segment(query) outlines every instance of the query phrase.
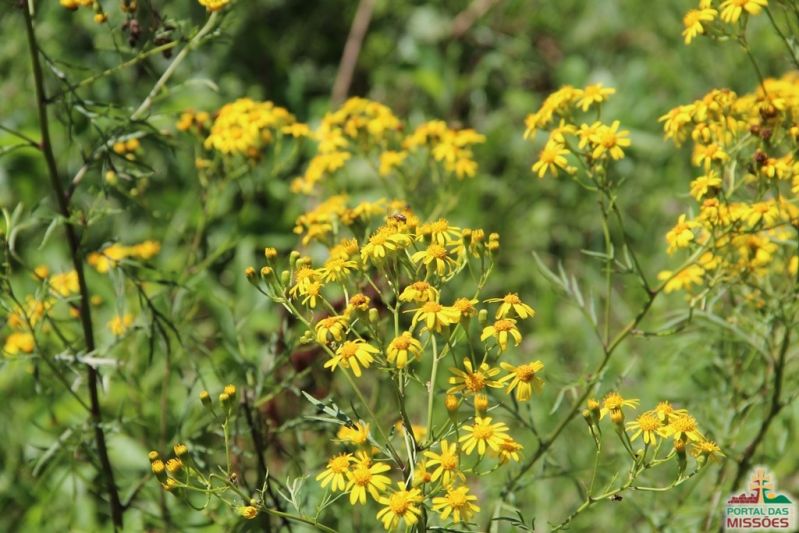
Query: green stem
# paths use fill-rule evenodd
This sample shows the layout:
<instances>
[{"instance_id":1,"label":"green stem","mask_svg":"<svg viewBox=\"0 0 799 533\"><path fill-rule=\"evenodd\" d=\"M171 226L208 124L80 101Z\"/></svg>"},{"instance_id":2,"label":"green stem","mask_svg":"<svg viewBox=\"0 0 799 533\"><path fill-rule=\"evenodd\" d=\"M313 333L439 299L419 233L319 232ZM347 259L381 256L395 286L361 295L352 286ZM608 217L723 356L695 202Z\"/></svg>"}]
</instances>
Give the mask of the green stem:
<instances>
[{"instance_id":1,"label":"green stem","mask_svg":"<svg viewBox=\"0 0 799 533\"><path fill-rule=\"evenodd\" d=\"M433 360L428 395L427 418L427 423L426 428L428 441L432 441L433 412L433 408L435 393L435 387L439 360L437 350L437 344L435 334L431 332L431 336L433 355Z\"/></svg>"}]
</instances>

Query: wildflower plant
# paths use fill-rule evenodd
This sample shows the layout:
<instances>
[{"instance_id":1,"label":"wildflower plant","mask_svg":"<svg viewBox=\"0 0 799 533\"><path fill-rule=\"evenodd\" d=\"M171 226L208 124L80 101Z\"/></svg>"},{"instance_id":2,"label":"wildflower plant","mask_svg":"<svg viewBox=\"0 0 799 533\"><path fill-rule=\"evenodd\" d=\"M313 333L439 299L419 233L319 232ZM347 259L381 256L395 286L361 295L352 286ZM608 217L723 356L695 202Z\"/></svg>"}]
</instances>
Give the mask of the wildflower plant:
<instances>
[{"instance_id":1,"label":"wildflower plant","mask_svg":"<svg viewBox=\"0 0 799 533\"><path fill-rule=\"evenodd\" d=\"M542 516L553 531L577 527L596 509L641 496L679 495L663 513L646 517L654 529L665 529L698 485L708 524L715 524L715 500L738 486L765 446L796 398L796 332L799 286L799 77L793 72L766 78L748 37L754 24L776 34L791 62L799 68L790 29L797 3L760 0L700 0L684 15L683 42L740 46L758 81L747 94L721 87L661 115L665 143L682 153L693 168L670 227L662 229L663 263L650 264L630 230L627 192L637 190L628 164L639 156L636 131L607 113L623 91L602 83L563 86L542 99L515 134L530 155L525 192L568 180L596 207L579 269L532 254L540 276L579 311L591 336L572 360L540 340L539 324L548 322L559 339L571 336L551 306L538 307L543 290L523 290L506 282L505 260L522 252L506 249L491 217L460 210L464 190L496 178L478 164L490 137L460 123L400 112L375 99L352 97L320 113L254 96L227 95L231 86L181 77L199 48L216 44L242 1L197 0L189 16L177 7L125 0L115 9L101 0L62 0L58 3L24 2L16 9L29 53L34 124L0 128L18 144L0 148L0 155L25 150L48 185L35 204L2 209L2 378L42 397L44 413L31 413L33 439L18 452L35 482L57 488L97 511L50 517L54 529L186 528L199 513L216 527L291 531L294 526L317 530L484 531L533 530ZM54 10L95 39L88 48L102 67L88 74L67 58L52 58L41 16ZM660 352L696 351L684 370L692 394L674 392L680 376L667 375L656 391L643 390L636 374L661 369ZM222 100L185 97L189 81L218 90ZM542 505L556 481L564 502L555 509ZM42 527L41 507L25 516L31 528Z\"/></svg>"}]
</instances>

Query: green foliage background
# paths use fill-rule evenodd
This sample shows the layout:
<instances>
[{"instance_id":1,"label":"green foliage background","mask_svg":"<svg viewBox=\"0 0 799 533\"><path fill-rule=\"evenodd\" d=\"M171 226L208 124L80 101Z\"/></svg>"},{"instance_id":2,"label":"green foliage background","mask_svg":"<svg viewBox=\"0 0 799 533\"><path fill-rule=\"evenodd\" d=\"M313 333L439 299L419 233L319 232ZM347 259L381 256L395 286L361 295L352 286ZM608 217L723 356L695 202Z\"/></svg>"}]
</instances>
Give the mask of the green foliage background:
<instances>
[{"instance_id":1,"label":"green foliage background","mask_svg":"<svg viewBox=\"0 0 799 533\"><path fill-rule=\"evenodd\" d=\"M598 286L601 263L579 251L602 248L596 201L569 180L538 180L529 170L539 148L522 139L524 117L558 86L599 81L618 90L602 112L632 131L631 155L620 168L628 180L621 200L636 247L649 276L674 265L666 256L663 236L686 204L690 155L663 141L658 116L721 85L746 93L758 82L747 58L734 43L717 44L700 38L690 48L682 45L680 19L690 3L677 0L510 0L498 2L463 35L452 37L451 20L469 5L466 1L378 0L349 93L379 100L413 123L434 117L477 129L489 139L477 149L479 176L465 182L452 221L501 233L503 246L489 292L516 291L539 312L520 352L545 361L547 386L531 407L544 432L551 428L580 383L573 381L594 366L602 354L580 313L534 268L534 250L549 264L561 263L586 287ZM118 343L100 327L101 344L123 365L102 398L111 450L123 495L142 489L126 518L128 531L168 529L160 509L167 505L173 529L214 531L245 527L223 509L200 513L169 499L150 476L146 451L188 437L196 448L219 446L204 424L196 393L203 388L213 391L228 383L247 383L265 397L274 383L261 376L281 357L276 348L277 310L251 289L241 274L267 244L287 251L293 244L292 224L303 205L288 192L289 175L274 180L263 165L231 186L219 186L205 236L208 268L184 272L185 242L200 218L193 157L177 137L144 140L135 197L106 186L97 170L86 177L86 188L109 202L83 242L90 251L112 241L162 240L163 249L145 278L161 288L151 304L165 317L164 323ZM275 101L311 124L330 108L329 97L357 1L239 0L225 19L221 36L190 55L158 106L157 128L171 128L179 112L186 108L210 110L244 95ZM89 423L57 382L40 379L38 365L6 361L0 368L3 423L0 427L0 531L94 531L109 527L94 494L103 489L85 450L92 445ZM719 365L717 336L698 322L678 341L650 337L634 339L615 357L602 390L617 388L648 406L663 398L690 407L709 434L736 451L746 443L725 441L727 406L718 401L732 370ZM83 163L87 141L129 127L121 117L142 100L169 60L156 56L72 95L53 112L69 129L58 128L55 138L62 168L72 173ZM54 67L73 83L136 54L112 16L111 32L95 25L89 12L69 13L54 2L39 2L36 32ZM647 529L698 530L722 511L711 504L718 468L668 494L631 494L619 503L605 503L575 520L574 530ZM45 263L64 270L70 262L56 235L39 245L54 210L42 158L33 150L16 150L0 158L0 205L10 209L22 202L33 223L16 237L17 250L30 264ZM581 501L580 483L590 472L593 443L579 419L514 500L525 517L540 525L563 520ZM20 13L6 0L0 20L0 121L38 138L28 52ZM324 456L312 434L333 429L310 425L304 432L277 434L269 466L281 478L320 470ZM782 415L757 458L777 471L783 489L799 492L795 406ZM205 19L204 9L191 0L167 2L142 1L142 12L178 21L169 37L180 38ZM779 41L757 19L749 36L766 75L779 76L790 67ZM124 303L115 292L121 281L92 274L90 281L106 302L96 322L103 325ZM615 285L614 319L623 325L643 298L633 282ZM322 520L338 530L378 528L370 510L322 515ZM675 295L659 302L654 315L661 324L674 317L683 297ZM33 290L33 282L21 274L14 279L20 293ZM303 490L313 500L318 489L310 479ZM0 146L11 146L15 139L0 131ZM301 414L285 404L287 420ZM154 37L145 23L142 43ZM499 488L506 476L498 473L493 480Z\"/></svg>"}]
</instances>

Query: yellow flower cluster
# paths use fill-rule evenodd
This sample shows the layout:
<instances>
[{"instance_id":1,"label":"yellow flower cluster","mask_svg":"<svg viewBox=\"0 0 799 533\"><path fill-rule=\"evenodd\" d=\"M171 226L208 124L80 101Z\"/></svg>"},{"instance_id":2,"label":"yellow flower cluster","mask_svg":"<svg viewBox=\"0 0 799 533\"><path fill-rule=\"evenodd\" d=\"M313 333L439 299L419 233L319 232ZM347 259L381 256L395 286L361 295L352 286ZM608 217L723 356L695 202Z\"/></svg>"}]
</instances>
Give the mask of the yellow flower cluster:
<instances>
[{"instance_id":1,"label":"yellow flower cluster","mask_svg":"<svg viewBox=\"0 0 799 533\"><path fill-rule=\"evenodd\" d=\"M370 384L403 397L414 387L429 381L420 391L428 397L426 425L410 422L418 418L407 403L391 413L392 434L383 430L385 413L339 427L334 443L344 447L331 456L317 478L323 488L347 494L351 505L362 505L371 500L381 505L376 517L387 529L418 524L424 506L437 514L443 523L467 522L480 510L466 483L520 457L523 446L510 435L510 427L492 414L503 400L489 401L488 390L498 388L524 402L543 387L541 360L494 364L522 341L521 323L534 317L536 312L515 293L481 300L493 309L482 308L480 294L492 269L500 238L481 229L463 228L440 216L427 220L404 201L383 198L356 201L344 192L321 198L297 219L295 229L302 247L285 255L272 248L264 249L265 266L246 270L247 279L268 297L284 306L304 327L299 341L315 343L327 355L323 367L348 380L355 389ZM327 116L315 135L320 145L319 155L346 154L344 160L370 152L369 146L381 148L382 164L394 170L416 151L429 150L427 164L459 176L472 156L469 146L483 138L472 130L453 131L440 121L429 121L401 140L402 123L383 105L361 99L352 99L340 110ZM436 397L444 381L437 368L444 357L453 361L444 408L449 416L436 422ZM475 287L465 293L463 274L468 273ZM459 414L459 407L468 402L475 410ZM383 150L400 141L402 150ZM398 450L406 450L409 456L400 460ZM306 174L303 181L318 182ZM347 190L335 181L335 190Z\"/></svg>"},{"instance_id":2,"label":"yellow flower cluster","mask_svg":"<svg viewBox=\"0 0 799 533\"><path fill-rule=\"evenodd\" d=\"M794 73L779 79L768 79L753 93L740 96L727 89L713 90L699 100L673 109L661 118L666 137L678 144L689 141L693 144L692 162L702 173L690 183L690 193L698 204L698 213L693 217L683 214L666 236L669 254L683 249L692 253L691 258L679 270L661 272L665 291L688 290L698 286L712 287L721 283L741 289L750 294L777 287L797 275L797 227L799 223L799 164L793 156L799 144L799 77Z\"/></svg>"},{"instance_id":3,"label":"yellow flower cluster","mask_svg":"<svg viewBox=\"0 0 799 533\"><path fill-rule=\"evenodd\" d=\"M742 17L754 16L760 14L763 9L768 7L768 0L709 0L699 0L697 7L686 12L683 18L683 36L685 44L690 44L698 35L709 34L712 29L714 33L720 36L728 35L738 24ZM721 24L713 25L718 18L723 23L734 26L728 29Z\"/></svg>"},{"instance_id":4,"label":"yellow flower cluster","mask_svg":"<svg viewBox=\"0 0 799 533\"><path fill-rule=\"evenodd\" d=\"M583 412L583 416L588 424L591 432L597 436L600 420L608 416L624 440L631 446L637 439L641 438L646 449L659 448L659 439L670 438L673 442L673 450L669 456L684 454L687 443L692 445L691 453L701 465L709 459L713 460L724 455L715 442L706 439L699 429L696 419L685 409L676 408L667 401L660 401L656 407L643 413L632 421L625 423L624 408L636 409L639 403L638 399L626 399L617 392L609 392L601 402L594 399L588 400L587 407Z\"/></svg>"},{"instance_id":5,"label":"yellow flower cluster","mask_svg":"<svg viewBox=\"0 0 799 533\"><path fill-rule=\"evenodd\" d=\"M277 136L291 133L297 129L295 117L285 109L268 101L260 102L245 97L224 105L218 112L210 128L210 133L204 142L204 147L209 150L214 150L226 155L242 155L256 159L263 147L272 143ZM193 124L205 123L197 118L205 118L201 115L184 113L178 123L178 127L187 129Z\"/></svg>"},{"instance_id":6,"label":"yellow flower cluster","mask_svg":"<svg viewBox=\"0 0 799 533\"><path fill-rule=\"evenodd\" d=\"M579 112L584 113L606 101L609 96L615 93L615 89L605 87L600 84L593 84L580 89L567 85L547 97L538 110L525 118L526 125L525 138L534 138L539 130L548 130L548 137L531 170L541 178L548 174L556 176L561 172L574 175L578 169L569 164L568 156L572 155L583 161L587 168L592 168L605 165L608 158L615 161L625 157L624 149L630 146L629 131L619 129L620 124L617 120L608 125L598 121L577 123L575 115Z\"/></svg>"},{"instance_id":7,"label":"yellow flower cluster","mask_svg":"<svg viewBox=\"0 0 799 533\"><path fill-rule=\"evenodd\" d=\"M145 261L151 259L160 252L160 243L152 240L148 240L137 244L128 246L116 243L108 246L97 252L92 252L87 255L87 263L101 273L106 273L120 264L124 259L131 258L139 259Z\"/></svg>"},{"instance_id":8,"label":"yellow flower cluster","mask_svg":"<svg viewBox=\"0 0 799 533\"><path fill-rule=\"evenodd\" d=\"M472 145L484 142L485 137L470 129L460 130L451 129L442 121L433 121L422 124L407 136L403 138L404 123L385 105L363 98L351 98L344 103L341 108L324 116L319 126L310 136L317 141L317 152L309 162L304 173L292 182L292 189L294 193L311 194L316 190L318 184L344 167L345 163L354 158L365 158L380 176L401 175L406 171L414 153L426 154L439 164L443 172L461 179L476 175L477 165L473 158Z\"/></svg>"}]
</instances>

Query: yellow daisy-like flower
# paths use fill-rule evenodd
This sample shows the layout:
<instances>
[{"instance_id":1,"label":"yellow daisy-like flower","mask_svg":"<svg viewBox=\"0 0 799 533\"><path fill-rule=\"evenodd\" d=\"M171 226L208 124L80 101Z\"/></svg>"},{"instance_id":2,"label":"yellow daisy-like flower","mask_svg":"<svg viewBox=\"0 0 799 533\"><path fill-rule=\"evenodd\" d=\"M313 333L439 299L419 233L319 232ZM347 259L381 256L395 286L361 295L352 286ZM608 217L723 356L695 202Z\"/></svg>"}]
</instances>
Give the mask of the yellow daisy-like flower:
<instances>
[{"instance_id":1,"label":"yellow daisy-like flower","mask_svg":"<svg viewBox=\"0 0 799 533\"><path fill-rule=\"evenodd\" d=\"M427 282L425 281L417 281L407 286L399 296L400 301L421 303L438 300L438 290Z\"/></svg>"},{"instance_id":2,"label":"yellow daisy-like flower","mask_svg":"<svg viewBox=\"0 0 799 533\"><path fill-rule=\"evenodd\" d=\"M646 445L652 445L656 444L658 435L663 434L661 422L657 416L649 412L641 414L635 421L627 423L627 429L635 432L630 437L631 442L635 440L639 437L643 435L643 440Z\"/></svg>"},{"instance_id":3,"label":"yellow daisy-like flower","mask_svg":"<svg viewBox=\"0 0 799 533\"><path fill-rule=\"evenodd\" d=\"M425 326L425 330L441 332L444 327L458 323L460 319L460 311L453 307L443 306L434 300L426 303L419 308L409 312L415 312L412 322L412 330L418 322L423 322Z\"/></svg>"},{"instance_id":4,"label":"yellow daisy-like flower","mask_svg":"<svg viewBox=\"0 0 799 533\"><path fill-rule=\"evenodd\" d=\"M679 290L684 290L689 289L694 285L702 285L705 270L701 266L694 264L686 267L676 273L669 271L662 271L657 275L658 279L665 282L664 292L667 294Z\"/></svg>"},{"instance_id":5,"label":"yellow daisy-like flower","mask_svg":"<svg viewBox=\"0 0 799 533\"><path fill-rule=\"evenodd\" d=\"M605 87L601 84L593 84L587 86L581 90L577 89L577 104L580 109L585 112L594 104L602 103L607 100L607 97L615 94L616 90L613 88Z\"/></svg>"},{"instance_id":6,"label":"yellow daisy-like flower","mask_svg":"<svg viewBox=\"0 0 799 533\"><path fill-rule=\"evenodd\" d=\"M479 455L484 455L488 446L497 453L507 435L508 428L506 424L501 422L492 425L492 418L488 417L476 417L473 426L464 425L463 430L467 433L460 437L459 442L463 443L463 450L469 456L477 448Z\"/></svg>"},{"instance_id":7,"label":"yellow daisy-like flower","mask_svg":"<svg viewBox=\"0 0 799 533\"><path fill-rule=\"evenodd\" d=\"M367 243L361 248L361 258L364 263L379 263L389 255L405 248L411 244L411 237L407 234L398 232L393 228L387 226L383 226L376 231L369 239Z\"/></svg>"},{"instance_id":8,"label":"yellow daisy-like flower","mask_svg":"<svg viewBox=\"0 0 799 533\"><path fill-rule=\"evenodd\" d=\"M316 340L321 344L327 344L334 341L339 342L343 341L348 324L347 318L343 316L332 316L320 320L315 327Z\"/></svg>"},{"instance_id":9,"label":"yellow daisy-like flower","mask_svg":"<svg viewBox=\"0 0 799 533\"><path fill-rule=\"evenodd\" d=\"M624 158L624 152L622 149L630 146L629 132L625 130L619 131L620 121L614 121L610 126L602 125L597 128L591 140L594 145L594 149L591 155L595 159L602 157L606 152L609 153L612 159L617 160Z\"/></svg>"},{"instance_id":10,"label":"yellow daisy-like flower","mask_svg":"<svg viewBox=\"0 0 799 533\"><path fill-rule=\"evenodd\" d=\"M513 337L516 347L520 344L522 337L520 332L516 326L516 319L503 318L495 321L493 325L485 327L479 340L484 341L491 337L496 337L501 352L507 350L509 335Z\"/></svg>"},{"instance_id":11,"label":"yellow daisy-like flower","mask_svg":"<svg viewBox=\"0 0 799 533\"><path fill-rule=\"evenodd\" d=\"M431 243L426 250L419 251L413 254L411 258L414 263L421 263L425 265L428 270L434 270L440 276L444 276L457 266L456 262L449 254L445 246L435 243Z\"/></svg>"},{"instance_id":12,"label":"yellow daisy-like flower","mask_svg":"<svg viewBox=\"0 0 799 533\"><path fill-rule=\"evenodd\" d=\"M688 414L687 409L676 409L667 401L662 401L657 404L657 406L650 412L656 415L661 422L666 425L670 422L671 418L684 416Z\"/></svg>"},{"instance_id":13,"label":"yellow daisy-like flower","mask_svg":"<svg viewBox=\"0 0 799 533\"><path fill-rule=\"evenodd\" d=\"M518 462L520 461L520 452L524 447L510 436L506 436L500 446L498 454L501 465L511 460Z\"/></svg>"},{"instance_id":14,"label":"yellow daisy-like flower","mask_svg":"<svg viewBox=\"0 0 799 533\"><path fill-rule=\"evenodd\" d=\"M530 399L533 393L540 393L544 383L542 379L537 376L537 373L544 368L543 363L538 360L517 366L514 366L504 362L500 363L501 368L510 373L503 377L498 382L504 383L510 380L505 393L510 394L516 388L516 398L520 401L526 401Z\"/></svg>"},{"instance_id":15,"label":"yellow daisy-like flower","mask_svg":"<svg viewBox=\"0 0 799 533\"><path fill-rule=\"evenodd\" d=\"M703 436L699 431L696 419L693 416L687 415L673 418L667 426L665 426L665 433L670 436L675 440L687 441L685 440L697 441L704 440Z\"/></svg>"},{"instance_id":16,"label":"yellow daisy-like flower","mask_svg":"<svg viewBox=\"0 0 799 533\"><path fill-rule=\"evenodd\" d=\"M421 462L415 465L413 476L412 486L417 487L417 486L429 483L432 481L432 475L423 462Z\"/></svg>"},{"instance_id":17,"label":"yellow daisy-like flower","mask_svg":"<svg viewBox=\"0 0 799 533\"><path fill-rule=\"evenodd\" d=\"M353 460L352 454L348 453L342 453L330 458L324 471L317 475L316 480L320 482L321 487L324 488L329 484L332 492L345 490L346 484L345 477L350 469L350 465Z\"/></svg>"},{"instance_id":18,"label":"yellow daisy-like flower","mask_svg":"<svg viewBox=\"0 0 799 533\"><path fill-rule=\"evenodd\" d=\"M705 8L701 9L693 9L688 11L683 18L684 29L682 33L686 45L689 45L695 37L704 33L705 29L703 23L712 22L718 14L717 10L710 8Z\"/></svg>"},{"instance_id":19,"label":"yellow daisy-like flower","mask_svg":"<svg viewBox=\"0 0 799 533\"><path fill-rule=\"evenodd\" d=\"M421 492L418 488L405 489L403 482L397 482L398 489L394 490L391 494L377 498L377 501L385 506L376 515L377 519L381 521L386 530L390 530L395 528L399 525L401 521L408 527L415 525L418 521L421 514L421 510L419 506L423 499Z\"/></svg>"},{"instance_id":20,"label":"yellow daisy-like flower","mask_svg":"<svg viewBox=\"0 0 799 533\"><path fill-rule=\"evenodd\" d=\"M469 488L466 486L455 487L450 485L445 496L432 498L432 509L440 515L441 520L447 520L451 515L453 523L458 523L462 520L468 522L475 513L479 512L480 508L472 502L478 501L476 496L469 494Z\"/></svg>"},{"instance_id":21,"label":"yellow daisy-like flower","mask_svg":"<svg viewBox=\"0 0 799 533\"><path fill-rule=\"evenodd\" d=\"M459 310L463 319L469 318L477 314L477 310L474 306L478 303L478 299L458 298L451 306Z\"/></svg>"},{"instance_id":22,"label":"yellow daisy-like flower","mask_svg":"<svg viewBox=\"0 0 799 533\"><path fill-rule=\"evenodd\" d=\"M464 475L459 469L459 457L457 447L457 443L450 443L446 440L441 440L441 454L428 450L423 452L428 459L425 463L425 467L432 470L431 481L435 482L440 478L446 487L456 478L465 479Z\"/></svg>"},{"instance_id":23,"label":"yellow daisy-like flower","mask_svg":"<svg viewBox=\"0 0 799 533\"><path fill-rule=\"evenodd\" d=\"M367 369L374 360L373 354L379 353L379 350L373 346L360 339L350 341L345 341L337 350L334 356L324 363L324 368L331 368L332 372L339 365L345 368L351 368L355 376L358 377L362 376L361 366Z\"/></svg>"},{"instance_id":24,"label":"yellow daisy-like flower","mask_svg":"<svg viewBox=\"0 0 799 533\"><path fill-rule=\"evenodd\" d=\"M380 176L387 176L397 167L401 165L408 155L407 152L401 151L393 151L389 150L384 152L380 155L379 166L379 172Z\"/></svg>"},{"instance_id":25,"label":"yellow daisy-like flower","mask_svg":"<svg viewBox=\"0 0 799 533\"><path fill-rule=\"evenodd\" d=\"M476 394L482 392L486 387L499 388L503 387L501 382L491 379L501 371L497 368L492 368L485 362L475 371L470 360L466 358L463 362L466 372L457 368L450 368L450 372L454 374L449 380L450 388L447 392L449 394L460 392L471 394Z\"/></svg>"},{"instance_id":26,"label":"yellow daisy-like flower","mask_svg":"<svg viewBox=\"0 0 799 533\"><path fill-rule=\"evenodd\" d=\"M691 220L686 221L686 214L681 214L677 223L666 235L666 240L669 246L667 251L670 254L674 253L677 249L688 247L690 243L694 240L694 234L693 229L699 224Z\"/></svg>"},{"instance_id":27,"label":"yellow daisy-like flower","mask_svg":"<svg viewBox=\"0 0 799 533\"><path fill-rule=\"evenodd\" d=\"M356 269L358 265L355 261L350 260L339 257L332 257L326 261L324 265L319 271L324 282L341 282L347 279L350 275L352 271Z\"/></svg>"},{"instance_id":28,"label":"yellow daisy-like flower","mask_svg":"<svg viewBox=\"0 0 799 533\"><path fill-rule=\"evenodd\" d=\"M509 316L512 310L520 320L521 319L533 318L536 313L532 307L524 303L519 297L517 293L509 293L501 298L491 298L486 300L487 303L501 303L496 313L495 318L505 318Z\"/></svg>"},{"instance_id":29,"label":"yellow daisy-like flower","mask_svg":"<svg viewBox=\"0 0 799 533\"><path fill-rule=\"evenodd\" d=\"M725 455L714 441L704 440L704 439L692 444L691 454L698 459L703 458L712 461L718 460L719 456L724 457Z\"/></svg>"},{"instance_id":30,"label":"yellow daisy-like flower","mask_svg":"<svg viewBox=\"0 0 799 533\"><path fill-rule=\"evenodd\" d=\"M355 423L354 427L346 426L341 426L337 433L337 437L340 441L360 446L367 442L369 433L369 424L360 421Z\"/></svg>"},{"instance_id":31,"label":"yellow daisy-like flower","mask_svg":"<svg viewBox=\"0 0 799 533\"><path fill-rule=\"evenodd\" d=\"M562 145L552 142L548 142L539 154L539 159L532 165L532 171L537 174L539 178L543 178L548 172L554 176L558 176L558 169L564 170L568 170L568 162L565 156L570 152Z\"/></svg>"},{"instance_id":32,"label":"yellow daisy-like flower","mask_svg":"<svg viewBox=\"0 0 799 533\"><path fill-rule=\"evenodd\" d=\"M710 193L721 189L722 181L715 172L710 171L707 175L701 176L692 181L690 185L691 189L690 190L691 195L698 201Z\"/></svg>"},{"instance_id":33,"label":"yellow daisy-like flower","mask_svg":"<svg viewBox=\"0 0 799 533\"><path fill-rule=\"evenodd\" d=\"M434 222L421 225L417 230L417 240L421 240L427 238L431 242L443 246L458 240L461 236L461 232L460 228L452 226L446 219L442 218Z\"/></svg>"},{"instance_id":34,"label":"yellow daisy-like flower","mask_svg":"<svg viewBox=\"0 0 799 533\"><path fill-rule=\"evenodd\" d=\"M406 331L391 341L387 348L386 353L389 363L395 364L397 368L404 368L409 360L417 358L422 351L422 347L420 342L412 336L410 332Z\"/></svg>"},{"instance_id":35,"label":"yellow daisy-like flower","mask_svg":"<svg viewBox=\"0 0 799 533\"><path fill-rule=\"evenodd\" d=\"M635 409L639 403L639 399L625 399L617 392L609 392L602 401L602 407L600 411L600 418L604 418L609 413L614 413L621 412L623 407L629 407Z\"/></svg>"},{"instance_id":36,"label":"yellow daisy-like flower","mask_svg":"<svg viewBox=\"0 0 799 533\"><path fill-rule=\"evenodd\" d=\"M721 5L721 18L724 22L731 23L736 23L739 19L744 11L751 15L756 15L760 13L763 7L767 7L768 0L725 0Z\"/></svg>"},{"instance_id":37,"label":"yellow daisy-like flower","mask_svg":"<svg viewBox=\"0 0 799 533\"><path fill-rule=\"evenodd\" d=\"M376 501L380 497L380 493L390 486L391 480L387 476L381 475L385 472L390 471L390 466L385 463L377 462L370 465L362 463L357 465L351 470L346 473L348 480L346 490L350 490L349 500L351 505L358 503L365 504L367 491Z\"/></svg>"}]
</instances>

